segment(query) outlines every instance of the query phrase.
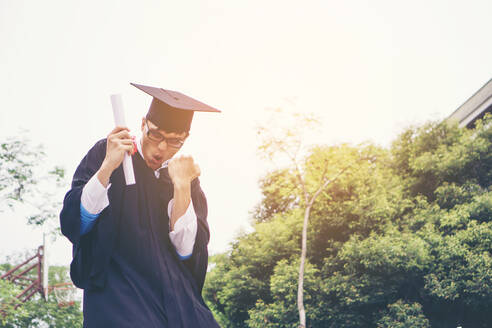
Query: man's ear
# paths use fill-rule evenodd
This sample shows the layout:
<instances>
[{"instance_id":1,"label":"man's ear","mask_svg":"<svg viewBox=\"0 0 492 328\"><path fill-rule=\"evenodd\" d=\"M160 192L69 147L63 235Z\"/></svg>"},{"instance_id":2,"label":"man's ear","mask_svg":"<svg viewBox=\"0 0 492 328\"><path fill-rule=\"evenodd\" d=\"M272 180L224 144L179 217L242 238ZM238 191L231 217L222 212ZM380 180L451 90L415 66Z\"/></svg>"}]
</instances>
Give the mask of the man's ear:
<instances>
[{"instance_id":1,"label":"man's ear","mask_svg":"<svg viewBox=\"0 0 492 328\"><path fill-rule=\"evenodd\" d=\"M144 132L146 119L145 117L142 117L141 131L142 133Z\"/></svg>"}]
</instances>

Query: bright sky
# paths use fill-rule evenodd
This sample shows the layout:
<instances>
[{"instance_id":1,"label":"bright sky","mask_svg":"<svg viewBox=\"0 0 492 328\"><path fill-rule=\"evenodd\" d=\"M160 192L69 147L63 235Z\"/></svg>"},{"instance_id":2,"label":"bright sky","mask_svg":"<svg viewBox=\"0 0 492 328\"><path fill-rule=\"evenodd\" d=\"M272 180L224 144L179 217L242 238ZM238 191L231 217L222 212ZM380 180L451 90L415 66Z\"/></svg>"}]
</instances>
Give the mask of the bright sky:
<instances>
[{"instance_id":1,"label":"bright sky","mask_svg":"<svg viewBox=\"0 0 492 328\"><path fill-rule=\"evenodd\" d=\"M79 161L97 140L106 136L114 125L109 96L114 93L122 93L129 128L137 135L141 117L145 114L151 99L128 83L134 82L180 91L222 110L222 114L196 114L190 139L182 151L194 155L202 170L202 186L208 198L212 237L210 247L211 254L225 250L240 230L248 227L249 213L261 197L257 182L267 168L256 156L257 141L254 127L263 120L265 108L279 107L317 113L322 119L323 130L315 140L320 143L359 142L368 140L387 146L407 124L445 118L492 77L492 44L490 38L491 1L422 1L284 1L50 1L0 0L0 138L18 134L21 128L29 130L29 138L44 145L51 164L64 166L71 177ZM0 255L37 247L42 241L41 232L25 226L24 213L1 212ZM70 244L61 239L52 248L52 262L68 265L71 255Z\"/></svg>"}]
</instances>

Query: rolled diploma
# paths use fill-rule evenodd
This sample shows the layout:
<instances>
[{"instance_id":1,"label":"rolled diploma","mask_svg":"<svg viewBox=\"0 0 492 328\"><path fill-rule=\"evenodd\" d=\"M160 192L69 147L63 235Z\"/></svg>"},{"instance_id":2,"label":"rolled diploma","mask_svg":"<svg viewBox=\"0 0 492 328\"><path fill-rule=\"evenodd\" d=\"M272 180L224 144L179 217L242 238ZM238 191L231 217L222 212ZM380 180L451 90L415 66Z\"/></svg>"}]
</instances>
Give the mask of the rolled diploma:
<instances>
[{"instance_id":1,"label":"rolled diploma","mask_svg":"<svg viewBox=\"0 0 492 328\"><path fill-rule=\"evenodd\" d=\"M111 95L111 99L112 105L115 124L117 126L126 126L123 107L121 94L114 94L116 95ZM125 153L123 161L123 166L124 174L126 182L126 185L131 185L135 184L135 179L132 161L131 156Z\"/></svg>"}]
</instances>

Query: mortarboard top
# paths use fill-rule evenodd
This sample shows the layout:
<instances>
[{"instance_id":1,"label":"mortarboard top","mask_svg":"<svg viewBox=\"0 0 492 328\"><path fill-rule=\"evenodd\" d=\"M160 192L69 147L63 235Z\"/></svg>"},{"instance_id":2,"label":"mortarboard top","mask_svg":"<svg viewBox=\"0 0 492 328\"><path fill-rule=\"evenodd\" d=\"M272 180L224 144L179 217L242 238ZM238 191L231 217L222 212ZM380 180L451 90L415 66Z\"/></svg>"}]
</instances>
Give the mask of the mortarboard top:
<instances>
[{"instance_id":1,"label":"mortarboard top","mask_svg":"<svg viewBox=\"0 0 492 328\"><path fill-rule=\"evenodd\" d=\"M152 102L146 117L150 121L155 124L161 129L167 132L178 132L189 131L194 111L207 112L220 112L220 111L199 101L194 99L179 92L165 89L131 83L129 83L153 97Z\"/></svg>"}]
</instances>

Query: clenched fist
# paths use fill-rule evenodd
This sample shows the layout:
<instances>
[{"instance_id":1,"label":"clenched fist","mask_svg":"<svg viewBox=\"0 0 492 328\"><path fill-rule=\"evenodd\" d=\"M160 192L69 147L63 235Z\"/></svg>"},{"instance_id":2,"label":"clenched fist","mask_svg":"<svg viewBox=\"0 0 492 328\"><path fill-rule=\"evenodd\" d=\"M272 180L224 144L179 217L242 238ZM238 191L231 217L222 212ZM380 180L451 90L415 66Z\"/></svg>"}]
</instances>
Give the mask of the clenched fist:
<instances>
[{"instance_id":1,"label":"clenched fist","mask_svg":"<svg viewBox=\"0 0 492 328\"><path fill-rule=\"evenodd\" d=\"M169 175L172 180L174 185L190 185L191 181L200 176L201 172L199 166L196 164L191 156L185 156L181 155L173 158L169 161L168 168Z\"/></svg>"}]
</instances>

